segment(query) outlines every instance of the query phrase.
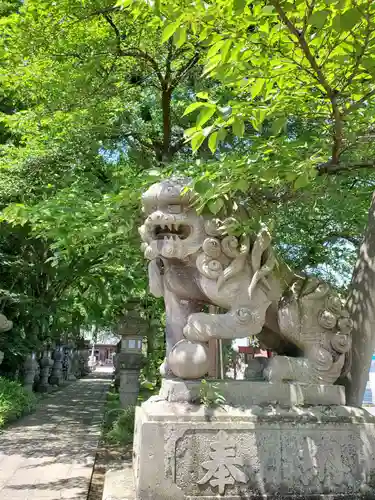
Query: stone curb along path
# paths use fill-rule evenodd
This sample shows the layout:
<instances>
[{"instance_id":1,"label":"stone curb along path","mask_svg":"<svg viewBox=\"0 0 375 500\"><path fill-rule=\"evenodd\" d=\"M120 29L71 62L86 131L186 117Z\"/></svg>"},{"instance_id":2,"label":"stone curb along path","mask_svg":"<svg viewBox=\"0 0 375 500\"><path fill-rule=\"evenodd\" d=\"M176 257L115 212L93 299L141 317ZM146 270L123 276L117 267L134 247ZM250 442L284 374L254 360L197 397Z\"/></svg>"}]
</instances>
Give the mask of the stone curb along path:
<instances>
[{"instance_id":1,"label":"stone curb along path","mask_svg":"<svg viewBox=\"0 0 375 500\"><path fill-rule=\"evenodd\" d=\"M88 493L100 434L106 396L111 381L112 369L103 368L90 375L71 384L42 401L34 413L16 422L0 434L0 500L58 500L63 499L86 500Z\"/></svg>"}]
</instances>

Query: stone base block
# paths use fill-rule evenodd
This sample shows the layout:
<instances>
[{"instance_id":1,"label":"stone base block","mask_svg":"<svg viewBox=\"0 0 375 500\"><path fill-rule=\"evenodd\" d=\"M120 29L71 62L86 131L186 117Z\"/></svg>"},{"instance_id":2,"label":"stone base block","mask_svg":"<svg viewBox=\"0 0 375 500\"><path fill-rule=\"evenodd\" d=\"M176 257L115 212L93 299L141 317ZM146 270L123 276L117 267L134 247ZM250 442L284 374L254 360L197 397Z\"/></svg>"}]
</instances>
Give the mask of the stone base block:
<instances>
[{"instance_id":1,"label":"stone base block","mask_svg":"<svg viewBox=\"0 0 375 500\"><path fill-rule=\"evenodd\" d=\"M227 404L233 406L242 406L247 407L250 405L276 404L284 406L325 405L345 405L345 391L344 387L337 385L324 385L293 383L273 383L262 381L230 380L208 380L204 390L209 390L209 386L214 387L216 391L224 397ZM160 397L170 402L187 402L191 403L200 402L201 396L202 385L200 381L175 379L163 379L160 392Z\"/></svg>"},{"instance_id":2,"label":"stone base block","mask_svg":"<svg viewBox=\"0 0 375 500\"><path fill-rule=\"evenodd\" d=\"M123 469L119 470L108 470L105 475L104 485L103 492L102 500L135 500L135 493L133 481L133 477L132 468L125 464Z\"/></svg>"},{"instance_id":3,"label":"stone base block","mask_svg":"<svg viewBox=\"0 0 375 500\"><path fill-rule=\"evenodd\" d=\"M134 478L137 500L211 500L219 498L226 500L293 500L375 499L375 419L366 410L341 406L326 406L282 408L275 405L249 407L244 409L227 406L214 409L186 403L174 403L152 398L136 410L133 460Z\"/></svg>"}]
</instances>

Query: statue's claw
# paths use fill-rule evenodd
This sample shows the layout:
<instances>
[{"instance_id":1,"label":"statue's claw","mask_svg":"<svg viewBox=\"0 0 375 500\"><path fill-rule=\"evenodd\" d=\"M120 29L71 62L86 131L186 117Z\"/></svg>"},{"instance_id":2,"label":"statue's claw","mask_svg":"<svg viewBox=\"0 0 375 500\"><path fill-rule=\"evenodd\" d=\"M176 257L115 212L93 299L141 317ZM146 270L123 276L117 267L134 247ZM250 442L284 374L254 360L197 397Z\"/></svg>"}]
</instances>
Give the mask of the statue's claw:
<instances>
[{"instance_id":1,"label":"statue's claw","mask_svg":"<svg viewBox=\"0 0 375 500\"><path fill-rule=\"evenodd\" d=\"M203 313L196 313L190 315L187 323L183 330L183 333L186 339L193 342L206 342L213 336L210 333L210 325L206 324L203 320L208 317Z\"/></svg>"}]
</instances>

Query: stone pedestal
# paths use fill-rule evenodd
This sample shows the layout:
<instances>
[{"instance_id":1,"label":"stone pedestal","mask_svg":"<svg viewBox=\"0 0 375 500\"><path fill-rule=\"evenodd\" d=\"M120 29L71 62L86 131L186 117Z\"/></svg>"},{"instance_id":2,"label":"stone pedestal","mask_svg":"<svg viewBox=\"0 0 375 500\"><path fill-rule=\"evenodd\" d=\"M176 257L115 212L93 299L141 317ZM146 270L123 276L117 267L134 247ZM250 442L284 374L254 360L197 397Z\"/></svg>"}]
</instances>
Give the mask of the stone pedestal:
<instances>
[{"instance_id":1,"label":"stone pedestal","mask_svg":"<svg viewBox=\"0 0 375 500\"><path fill-rule=\"evenodd\" d=\"M250 383L243 380L208 380L203 388L201 381L174 379L162 379L160 396L167 401L174 402L200 403L202 398L202 390L207 392L207 399L211 393L216 392L224 398L224 404L232 406L248 407L252 405L261 405L270 404L284 406L327 405L345 405L345 391L343 386L334 385L303 384L294 382L290 383L271 383L260 381Z\"/></svg>"},{"instance_id":2,"label":"stone pedestal","mask_svg":"<svg viewBox=\"0 0 375 500\"><path fill-rule=\"evenodd\" d=\"M52 372L49 381L51 385L57 385L57 386L61 385L63 379L62 370L62 363L63 353L61 349L62 348L56 348L53 354L53 361L54 363L52 367Z\"/></svg>"},{"instance_id":3,"label":"stone pedestal","mask_svg":"<svg viewBox=\"0 0 375 500\"><path fill-rule=\"evenodd\" d=\"M135 487L137 500L209 500L220 498L227 500L326 500L375 499L375 419L366 410L341 406L281 406L276 404L250 405L245 408L227 405L213 409L184 402L169 402L158 396L150 399L136 410L133 462Z\"/></svg>"}]
</instances>

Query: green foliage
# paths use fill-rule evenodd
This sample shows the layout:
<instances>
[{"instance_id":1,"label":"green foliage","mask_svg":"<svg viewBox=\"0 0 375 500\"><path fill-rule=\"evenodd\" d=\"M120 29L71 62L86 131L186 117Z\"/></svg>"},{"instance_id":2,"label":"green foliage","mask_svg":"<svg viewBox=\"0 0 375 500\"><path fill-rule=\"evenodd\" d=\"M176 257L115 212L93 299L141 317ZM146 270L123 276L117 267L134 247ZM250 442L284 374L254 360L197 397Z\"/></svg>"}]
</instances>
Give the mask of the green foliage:
<instances>
[{"instance_id":1,"label":"green foliage","mask_svg":"<svg viewBox=\"0 0 375 500\"><path fill-rule=\"evenodd\" d=\"M238 216L246 209L252 219L235 227L236 232L256 230L262 222L271 227L279 256L298 270L324 275L339 286L344 286L365 222L365 209L375 182L373 167L374 83L375 4L364 0L356 1L216 0L212 2L121 0L67 0L56 2L34 1L0 3L3 36L0 41L0 206L2 210L0 245L0 308L14 321L15 329L0 338L0 348L15 359L50 342L79 339L81 327L115 327L129 296L138 298L140 312L149 322L145 379L158 386L157 366L163 355L163 309L161 302L148 297L146 272L136 228L143 217L139 211L140 193L148 184L172 173L192 176L200 198L196 209L221 217Z\"/></svg>"},{"instance_id":2,"label":"green foliage","mask_svg":"<svg viewBox=\"0 0 375 500\"><path fill-rule=\"evenodd\" d=\"M107 396L107 401L105 411L103 427L103 438L106 443L117 445L127 445L133 442L135 411L135 407L131 406L125 409L121 407L119 393L112 387ZM154 382L149 382L144 376L143 371L140 376L140 391L138 399L138 405L159 391L159 386ZM150 366L148 365L147 370L150 371Z\"/></svg>"},{"instance_id":3,"label":"green foliage","mask_svg":"<svg viewBox=\"0 0 375 500\"><path fill-rule=\"evenodd\" d=\"M107 402L105 412L103 430L103 438L105 442L118 445L127 445L132 443L134 430L135 407L131 407L124 409L120 406L119 394L115 392L109 392L107 396Z\"/></svg>"},{"instance_id":4,"label":"green foliage","mask_svg":"<svg viewBox=\"0 0 375 500\"><path fill-rule=\"evenodd\" d=\"M205 407L210 408L218 406L225 404L225 397L221 394L218 383L213 382L209 382L202 378L199 393L199 400L200 404L204 405Z\"/></svg>"},{"instance_id":5,"label":"green foliage","mask_svg":"<svg viewBox=\"0 0 375 500\"><path fill-rule=\"evenodd\" d=\"M117 417L114 421L112 427L106 435L106 439L109 443L121 445L127 445L132 444L133 440L134 430L135 408L134 405L125 409L119 409Z\"/></svg>"},{"instance_id":6,"label":"green foliage","mask_svg":"<svg viewBox=\"0 0 375 500\"><path fill-rule=\"evenodd\" d=\"M8 380L8 379L0 376L0 428L1 428L8 423L32 411L35 407L37 400L35 395L26 391L18 382Z\"/></svg>"}]
</instances>

